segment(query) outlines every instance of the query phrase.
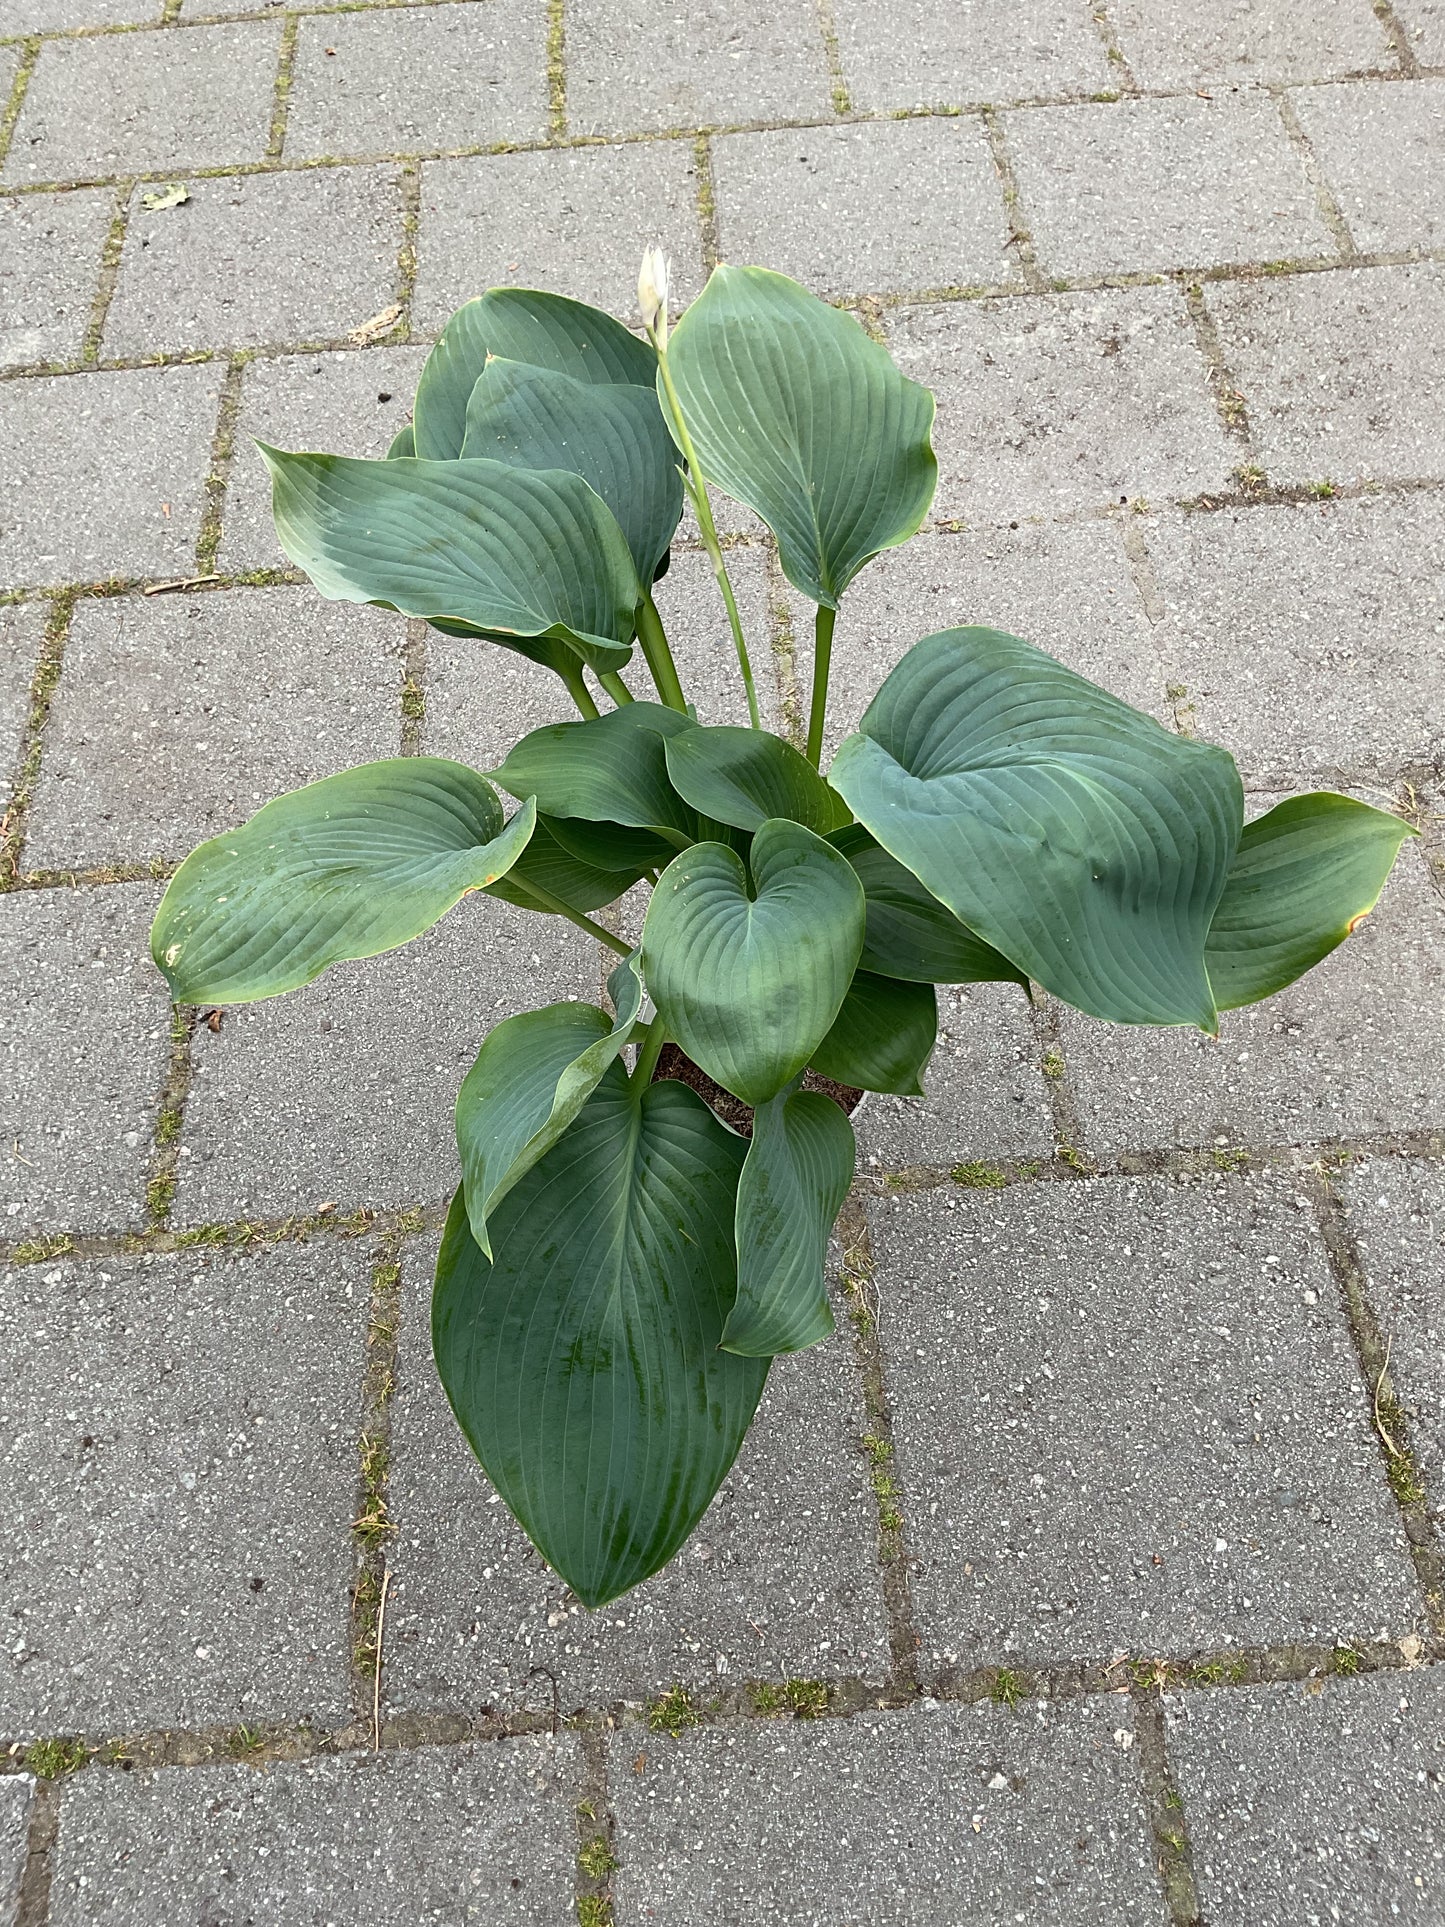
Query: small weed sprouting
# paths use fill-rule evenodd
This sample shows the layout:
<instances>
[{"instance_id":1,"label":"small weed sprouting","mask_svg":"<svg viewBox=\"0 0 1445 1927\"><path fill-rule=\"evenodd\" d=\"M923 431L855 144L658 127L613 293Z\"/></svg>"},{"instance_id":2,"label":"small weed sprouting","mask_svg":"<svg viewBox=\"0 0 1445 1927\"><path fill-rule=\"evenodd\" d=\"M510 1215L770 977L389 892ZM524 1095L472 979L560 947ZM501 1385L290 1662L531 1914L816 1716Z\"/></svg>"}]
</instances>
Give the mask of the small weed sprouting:
<instances>
[{"instance_id":1,"label":"small weed sprouting","mask_svg":"<svg viewBox=\"0 0 1445 1927\"><path fill-rule=\"evenodd\" d=\"M604 1896L582 1895L577 1898L576 1904L579 1927L613 1927L614 1916L611 1900Z\"/></svg>"},{"instance_id":2,"label":"small weed sprouting","mask_svg":"<svg viewBox=\"0 0 1445 1927\"><path fill-rule=\"evenodd\" d=\"M1335 1648L1331 1656L1330 1669L1335 1674L1347 1677L1356 1675L1360 1669L1360 1655L1356 1650L1348 1646L1340 1646Z\"/></svg>"},{"instance_id":3,"label":"small weed sprouting","mask_svg":"<svg viewBox=\"0 0 1445 1927\"><path fill-rule=\"evenodd\" d=\"M264 1745L264 1738L260 1731L242 1723L231 1731L227 1739L227 1749L234 1757L245 1758L254 1754Z\"/></svg>"},{"instance_id":4,"label":"small weed sprouting","mask_svg":"<svg viewBox=\"0 0 1445 1927\"><path fill-rule=\"evenodd\" d=\"M816 1719L826 1714L829 1704L829 1690L825 1682L790 1678L781 1682L756 1682L749 1690L754 1709L763 1714L790 1713L798 1719Z\"/></svg>"},{"instance_id":5,"label":"small weed sprouting","mask_svg":"<svg viewBox=\"0 0 1445 1927\"><path fill-rule=\"evenodd\" d=\"M1266 492L1268 485L1266 471L1257 464L1245 464L1237 467L1232 471L1233 477L1237 482L1242 493L1248 498L1257 498Z\"/></svg>"},{"instance_id":6,"label":"small weed sprouting","mask_svg":"<svg viewBox=\"0 0 1445 1927\"><path fill-rule=\"evenodd\" d=\"M1044 1076L1052 1080L1062 1079L1065 1074L1066 1064L1062 1053L1057 1047L1050 1047L1044 1054L1041 1067Z\"/></svg>"},{"instance_id":7,"label":"small weed sprouting","mask_svg":"<svg viewBox=\"0 0 1445 1927\"><path fill-rule=\"evenodd\" d=\"M648 1704L647 1714L649 1727L654 1731L666 1733L675 1739L688 1729L701 1724L702 1714L693 1704L685 1688L680 1684L676 1684Z\"/></svg>"},{"instance_id":8,"label":"small weed sprouting","mask_svg":"<svg viewBox=\"0 0 1445 1927\"><path fill-rule=\"evenodd\" d=\"M1309 493L1317 499L1326 500L1334 498L1338 493L1337 485L1331 479L1325 478L1309 483Z\"/></svg>"},{"instance_id":9,"label":"small weed sprouting","mask_svg":"<svg viewBox=\"0 0 1445 1927\"><path fill-rule=\"evenodd\" d=\"M57 1780L72 1774L86 1764L90 1753L83 1740L76 1738L44 1738L31 1743L24 1755L24 1763L27 1769L43 1780Z\"/></svg>"},{"instance_id":10,"label":"small weed sprouting","mask_svg":"<svg viewBox=\"0 0 1445 1927\"><path fill-rule=\"evenodd\" d=\"M1006 1667L995 1670L992 1683L992 1697L999 1703L1012 1708L1026 1695L1027 1683L1022 1677Z\"/></svg>"},{"instance_id":11,"label":"small weed sprouting","mask_svg":"<svg viewBox=\"0 0 1445 1927\"><path fill-rule=\"evenodd\" d=\"M1228 1173L1238 1172L1247 1166L1249 1160L1247 1151L1237 1147L1214 1146L1211 1153L1212 1161L1217 1170Z\"/></svg>"},{"instance_id":12,"label":"small weed sprouting","mask_svg":"<svg viewBox=\"0 0 1445 1927\"><path fill-rule=\"evenodd\" d=\"M577 1858L580 1869L589 1880L602 1881L608 1878L619 1866L606 1838L600 1834L595 1834L579 1850Z\"/></svg>"},{"instance_id":13,"label":"small weed sprouting","mask_svg":"<svg viewBox=\"0 0 1445 1927\"><path fill-rule=\"evenodd\" d=\"M75 1248L73 1239L67 1235L59 1235L25 1240L16 1245L12 1254L12 1261L18 1265L29 1265L43 1262L72 1253Z\"/></svg>"},{"instance_id":14,"label":"small weed sprouting","mask_svg":"<svg viewBox=\"0 0 1445 1927\"><path fill-rule=\"evenodd\" d=\"M996 1166L985 1162L966 1162L954 1166L950 1174L954 1182L966 1188L975 1189L997 1189L1005 1187L1008 1183L1007 1175Z\"/></svg>"},{"instance_id":15,"label":"small weed sprouting","mask_svg":"<svg viewBox=\"0 0 1445 1927\"><path fill-rule=\"evenodd\" d=\"M1248 1662L1241 1656L1220 1655L1190 1665L1187 1677L1190 1683L1199 1686L1219 1685L1229 1683L1236 1684L1244 1682L1248 1676Z\"/></svg>"}]
</instances>

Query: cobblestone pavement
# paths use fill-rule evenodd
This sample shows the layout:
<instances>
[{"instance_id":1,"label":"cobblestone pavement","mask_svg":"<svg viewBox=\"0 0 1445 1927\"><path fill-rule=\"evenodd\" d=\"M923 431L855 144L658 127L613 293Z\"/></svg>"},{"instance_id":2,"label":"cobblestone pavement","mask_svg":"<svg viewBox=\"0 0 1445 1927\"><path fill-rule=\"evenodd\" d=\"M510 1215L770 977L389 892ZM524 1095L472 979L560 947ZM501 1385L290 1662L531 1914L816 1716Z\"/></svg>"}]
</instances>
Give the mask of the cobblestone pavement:
<instances>
[{"instance_id":1,"label":"cobblestone pavement","mask_svg":"<svg viewBox=\"0 0 1445 1927\"><path fill-rule=\"evenodd\" d=\"M247 0L0 0L0 780L9 786L0 905L0 1466L0 1923L671 1923L1289 1927L1445 1922L1445 802L1445 3L1404 0L434 0L329 8ZM282 565L249 437L378 454L402 420L425 345L455 303L493 282L544 285L629 311L639 249L660 238L687 297L718 258L771 263L848 305L939 398L940 490L928 532L861 578L839 624L840 733L909 642L962 619L1017 629L1172 724L1228 743L1260 809L1280 791L1333 784L1397 809L1423 829L1366 929L1285 997L1227 1019L1223 1040L1113 1030L990 985L948 992L928 1102L874 1101L839 1251L839 1337L776 1368L760 1422L717 1504L672 1569L597 1616L568 1601L479 1476L434 1382L424 1311L459 1075L497 1015L600 985L602 957L500 903L462 909L415 946L270 1005L172 1017L144 940L163 877L188 848L286 787L400 748L491 762L509 737L561 711L520 662L318 598ZM772 640L772 714L797 722L794 605L756 523L729 519L746 620ZM682 547L661 598L713 717L727 714L725 642L700 556Z\"/></svg>"}]
</instances>

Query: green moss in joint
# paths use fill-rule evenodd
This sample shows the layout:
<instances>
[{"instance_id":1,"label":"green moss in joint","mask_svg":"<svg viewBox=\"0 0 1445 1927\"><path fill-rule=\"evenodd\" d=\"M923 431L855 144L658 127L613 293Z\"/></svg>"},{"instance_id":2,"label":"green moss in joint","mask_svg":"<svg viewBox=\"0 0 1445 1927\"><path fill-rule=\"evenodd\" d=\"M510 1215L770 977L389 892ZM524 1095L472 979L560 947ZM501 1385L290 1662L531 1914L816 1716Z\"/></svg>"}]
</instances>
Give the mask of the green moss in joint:
<instances>
[{"instance_id":1,"label":"green moss in joint","mask_svg":"<svg viewBox=\"0 0 1445 1927\"><path fill-rule=\"evenodd\" d=\"M32 1743L24 1754L24 1766L39 1778L50 1780L58 1780L78 1770L86 1764L89 1753L84 1741L78 1738L43 1738Z\"/></svg>"},{"instance_id":2,"label":"green moss in joint","mask_svg":"<svg viewBox=\"0 0 1445 1927\"><path fill-rule=\"evenodd\" d=\"M966 1188L985 1189L1004 1188L1008 1182L1006 1174L997 1167L985 1162L966 1162L954 1166L950 1174L954 1182Z\"/></svg>"},{"instance_id":3,"label":"green moss in joint","mask_svg":"<svg viewBox=\"0 0 1445 1927\"><path fill-rule=\"evenodd\" d=\"M598 1833L588 1840L578 1851L578 1864L584 1875L591 1880L602 1881L618 1868L619 1863L613 1854L605 1837Z\"/></svg>"},{"instance_id":4,"label":"green moss in joint","mask_svg":"<svg viewBox=\"0 0 1445 1927\"><path fill-rule=\"evenodd\" d=\"M680 1684L676 1684L648 1704L648 1725L654 1731L667 1733L678 1739L685 1730L701 1723L701 1713L694 1706L685 1688Z\"/></svg>"}]
</instances>

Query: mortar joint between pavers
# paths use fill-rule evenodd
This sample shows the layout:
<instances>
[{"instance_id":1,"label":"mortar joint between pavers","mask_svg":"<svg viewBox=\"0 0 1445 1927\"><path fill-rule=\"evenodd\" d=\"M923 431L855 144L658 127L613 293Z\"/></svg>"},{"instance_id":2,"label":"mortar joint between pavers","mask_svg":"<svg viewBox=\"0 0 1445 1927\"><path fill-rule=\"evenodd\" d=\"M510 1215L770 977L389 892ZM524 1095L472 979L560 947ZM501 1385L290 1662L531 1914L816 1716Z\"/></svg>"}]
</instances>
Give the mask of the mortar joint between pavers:
<instances>
[{"instance_id":1,"label":"mortar joint between pavers","mask_svg":"<svg viewBox=\"0 0 1445 1927\"><path fill-rule=\"evenodd\" d=\"M1134 1684L1129 1691L1144 1800L1155 1846L1155 1866L1171 1927L1203 1927L1194 1872L1193 1851L1184 1804L1169 1760L1162 1694Z\"/></svg>"},{"instance_id":2,"label":"mortar joint between pavers","mask_svg":"<svg viewBox=\"0 0 1445 1927\"><path fill-rule=\"evenodd\" d=\"M547 0L546 25L546 74L548 101L549 133L554 142L564 142L568 136L566 63L566 41L565 0Z\"/></svg>"},{"instance_id":3,"label":"mortar joint between pavers","mask_svg":"<svg viewBox=\"0 0 1445 1927\"><path fill-rule=\"evenodd\" d=\"M1289 91L1281 86L1269 90L1273 95L1286 133L1300 160L1304 173L1314 195L1320 218L1334 240L1342 261L1353 265L1359 260L1360 254L1340 204L1299 118Z\"/></svg>"},{"instance_id":4,"label":"mortar joint between pavers","mask_svg":"<svg viewBox=\"0 0 1445 1927\"><path fill-rule=\"evenodd\" d=\"M1201 284L1195 280L1180 283L1187 315L1193 330L1196 345L1203 360L1220 421L1226 435L1244 450L1253 453L1253 443L1246 399L1226 360L1217 324L1205 301Z\"/></svg>"},{"instance_id":5,"label":"mortar joint between pavers","mask_svg":"<svg viewBox=\"0 0 1445 1927\"><path fill-rule=\"evenodd\" d=\"M580 1733L579 1744L583 1765L582 1780L574 1810L577 1833L575 1865L575 1907L579 1927L613 1927L613 1877L620 1864L616 1852L617 1828L608 1790L606 1733L600 1726L590 1726Z\"/></svg>"},{"instance_id":6,"label":"mortar joint between pavers","mask_svg":"<svg viewBox=\"0 0 1445 1927\"><path fill-rule=\"evenodd\" d=\"M266 157L279 160L283 153L294 74L294 67L301 15L296 12L288 12L283 15L266 150Z\"/></svg>"},{"instance_id":7,"label":"mortar joint between pavers","mask_svg":"<svg viewBox=\"0 0 1445 1927\"><path fill-rule=\"evenodd\" d=\"M46 1927L49 1916L54 1859L58 1836L61 1796L60 1784L53 1780L37 1779L32 1795L25 1854L13 1918L14 1927Z\"/></svg>"},{"instance_id":8,"label":"mortar joint between pavers","mask_svg":"<svg viewBox=\"0 0 1445 1927\"><path fill-rule=\"evenodd\" d=\"M798 672L798 645L793 626L792 602L775 543L765 544L764 574L774 682L784 733L800 752L805 744L805 717Z\"/></svg>"},{"instance_id":9,"label":"mortar joint between pavers","mask_svg":"<svg viewBox=\"0 0 1445 1927\"><path fill-rule=\"evenodd\" d=\"M401 1320L403 1316L402 1261L406 1234L394 1227L379 1238L372 1274L360 1399L356 1507L352 1527L354 1574L350 1605L352 1675L358 1717L365 1720L375 1709L379 1726L384 1697L384 1633L382 1613L391 1573L389 1550L397 1533L389 1508L393 1405L399 1368Z\"/></svg>"},{"instance_id":10,"label":"mortar joint between pavers","mask_svg":"<svg viewBox=\"0 0 1445 1927\"><path fill-rule=\"evenodd\" d=\"M200 1013L196 1007L172 1004L170 1019L170 1050L157 1107L150 1163L144 1192L147 1221L153 1230L167 1229L177 1187L184 1113L193 1073L191 1048Z\"/></svg>"},{"instance_id":11,"label":"mortar joint between pavers","mask_svg":"<svg viewBox=\"0 0 1445 1927\"><path fill-rule=\"evenodd\" d=\"M216 575L216 561L222 537L222 523L234 453L236 427L240 409L243 375L248 357L241 351L231 355L222 385L203 496L203 506L195 553L196 579Z\"/></svg>"},{"instance_id":12,"label":"mortar joint between pavers","mask_svg":"<svg viewBox=\"0 0 1445 1927\"><path fill-rule=\"evenodd\" d=\"M851 115L853 111L851 93L842 62L840 44L833 4L833 0L815 0L816 17L831 85L832 101L835 114L841 117Z\"/></svg>"},{"instance_id":13,"label":"mortar joint between pavers","mask_svg":"<svg viewBox=\"0 0 1445 1927\"><path fill-rule=\"evenodd\" d=\"M693 156L696 185L696 206L700 240L700 250L705 270L708 276L721 260L717 203L710 140L706 134L698 134L693 141Z\"/></svg>"},{"instance_id":14,"label":"mortar joint between pavers","mask_svg":"<svg viewBox=\"0 0 1445 1927\"><path fill-rule=\"evenodd\" d=\"M76 597L74 591L62 590L52 596L31 681L27 713L15 774L0 822L0 892L12 889L20 873L30 807L42 764L46 726L61 673L71 617Z\"/></svg>"},{"instance_id":15,"label":"mortar joint between pavers","mask_svg":"<svg viewBox=\"0 0 1445 1927\"><path fill-rule=\"evenodd\" d=\"M372 338L365 329L357 331L349 344L354 348L396 344L415 340L413 311L418 272L418 252L421 211L421 171L419 162L409 161L400 168L396 182L401 204L400 237L398 243L395 280L397 317L394 325Z\"/></svg>"},{"instance_id":16,"label":"mortar joint between pavers","mask_svg":"<svg viewBox=\"0 0 1445 1927\"><path fill-rule=\"evenodd\" d=\"M1140 90L1129 62L1120 42L1115 25L1110 15L1107 0L1093 0L1089 10L1091 22L1102 44L1105 56L1119 93L1134 96L1139 95Z\"/></svg>"},{"instance_id":17,"label":"mortar joint between pavers","mask_svg":"<svg viewBox=\"0 0 1445 1927\"><path fill-rule=\"evenodd\" d=\"M1018 261L1021 278L1030 293L1048 292L1048 284L1036 258L1032 234L1007 146L1002 120L998 111L993 106L984 106L979 113L1003 199L1009 233L1004 249L1012 249Z\"/></svg>"},{"instance_id":18,"label":"mortar joint between pavers","mask_svg":"<svg viewBox=\"0 0 1445 1927\"><path fill-rule=\"evenodd\" d=\"M1039 1050L1038 1068L1043 1080L1051 1112L1056 1160L1073 1176L1081 1178L1097 1175L1097 1162L1088 1154L1082 1116L1069 1072L1056 1002L1036 985L1029 991L1029 1016Z\"/></svg>"},{"instance_id":19,"label":"mortar joint between pavers","mask_svg":"<svg viewBox=\"0 0 1445 1927\"><path fill-rule=\"evenodd\" d=\"M1409 35L1391 0L1371 0L1372 10L1382 26L1395 54L1401 76L1413 78L1420 74L1421 67L1410 41Z\"/></svg>"},{"instance_id":20,"label":"mortar joint between pavers","mask_svg":"<svg viewBox=\"0 0 1445 1927\"><path fill-rule=\"evenodd\" d=\"M78 361L83 368L93 369L98 362L107 316L117 288L127 232L131 202L135 191L135 181L128 176L117 183L111 217L103 243L95 288Z\"/></svg>"},{"instance_id":21,"label":"mortar joint between pavers","mask_svg":"<svg viewBox=\"0 0 1445 1927\"><path fill-rule=\"evenodd\" d=\"M41 42L38 36L29 36L21 42L21 56L4 109L0 113L0 168L7 160L14 131L24 104L25 96L39 56Z\"/></svg>"},{"instance_id":22,"label":"mortar joint between pavers","mask_svg":"<svg viewBox=\"0 0 1445 1927\"><path fill-rule=\"evenodd\" d=\"M401 668L401 684L399 697L400 755L417 756L424 753L424 728L426 715L429 673L428 626L424 619L414 618L405 623Z\"/></svg>"}]
</instances>

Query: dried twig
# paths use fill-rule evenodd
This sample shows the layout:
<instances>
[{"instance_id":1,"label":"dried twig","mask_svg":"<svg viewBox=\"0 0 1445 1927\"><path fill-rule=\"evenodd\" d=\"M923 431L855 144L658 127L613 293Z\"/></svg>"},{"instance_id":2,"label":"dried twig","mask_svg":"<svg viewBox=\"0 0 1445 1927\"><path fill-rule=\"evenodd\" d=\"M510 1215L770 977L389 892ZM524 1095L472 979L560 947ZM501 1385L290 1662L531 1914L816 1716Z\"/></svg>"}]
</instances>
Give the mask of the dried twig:
<instances>
[{"instance_id":1,"label":"dried twig","mask_svg":"<svg viewBox=\"0 0 1445 1927\"><path fill-rule=\"evenodd\" d=\"M374 1751L380 1751L380 1687L383 1658L383 1643L385 1614L391 1575L389 1567L384 1567L378 1610L376 1637L373 1708L373 1727Z\"/></svg>"}]
</instances>

